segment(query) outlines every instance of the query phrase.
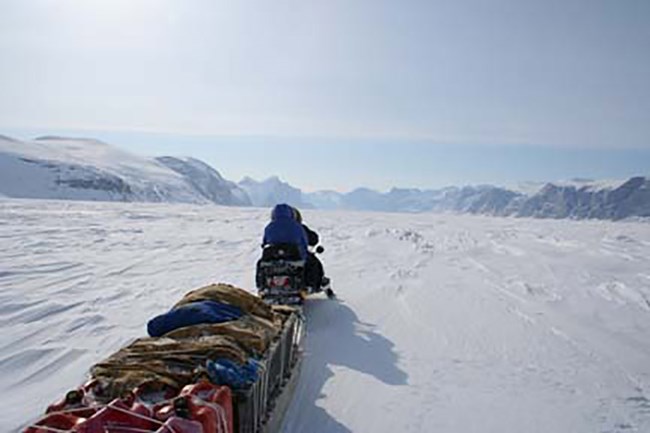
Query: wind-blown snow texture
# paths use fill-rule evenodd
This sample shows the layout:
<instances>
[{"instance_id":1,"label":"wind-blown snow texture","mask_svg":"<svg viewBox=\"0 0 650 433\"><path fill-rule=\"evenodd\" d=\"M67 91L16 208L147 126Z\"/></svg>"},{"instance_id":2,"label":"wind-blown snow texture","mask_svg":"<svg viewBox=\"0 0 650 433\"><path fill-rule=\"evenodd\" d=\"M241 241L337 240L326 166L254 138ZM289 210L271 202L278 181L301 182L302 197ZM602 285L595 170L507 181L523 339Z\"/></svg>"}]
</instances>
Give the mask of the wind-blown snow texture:
<instances>
[{"instance_id":1,"label":"wind-blown snow texture","mask_svg":"<svg viewBox=\"0 0 650 433\"><path fill-rule=\"evenodd\" d=\"M582 222L457 216L305 211L305 221L319 231L327 249L322 258L342 302L333 302L317 297L307 302L308 330L305 365L284 430L289 433L400 432L650 432L650 225L642 223ZM1 199L0 204L0 372L1 424L8 432L41 413L47 404L82 382L89 367L145 331L147 319L168 309L184 292L210 282L222 281L253 288L253 270L268 212L264 209L160 204L98 203Z\"/></svg>"}]
</instances>

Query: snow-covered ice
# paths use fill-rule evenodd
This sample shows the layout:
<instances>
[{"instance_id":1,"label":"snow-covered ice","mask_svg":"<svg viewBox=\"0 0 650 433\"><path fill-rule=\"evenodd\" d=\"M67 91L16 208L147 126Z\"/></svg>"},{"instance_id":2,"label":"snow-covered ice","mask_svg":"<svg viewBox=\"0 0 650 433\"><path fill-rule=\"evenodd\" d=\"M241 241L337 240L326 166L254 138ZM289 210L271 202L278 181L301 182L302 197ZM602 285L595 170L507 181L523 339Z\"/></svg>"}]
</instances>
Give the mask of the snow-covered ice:
<instances>
[{"instance_id":1,"label":"snow-covered ice","mask_svg":"<svg viewBox=\"0 0 650 433\"><path fill-rule=\"evenodd\" d=\"M317 296L307 303L308 331L305 362L297 392L286 419L285 432L645 432L650 426L650 223L579 222L439 215L303 211L306 222L320 233L327 251L321 256L341 301L336 303ZM268 209L184 205L17 200L0 198L0 371L1 425L10 432L41 413L46 405L83 381L89 367L134 338L145 334L146 320L168 309L185 291L219 280L252 289L261 233L268 217Z\"/></svg>"}]
</instances>

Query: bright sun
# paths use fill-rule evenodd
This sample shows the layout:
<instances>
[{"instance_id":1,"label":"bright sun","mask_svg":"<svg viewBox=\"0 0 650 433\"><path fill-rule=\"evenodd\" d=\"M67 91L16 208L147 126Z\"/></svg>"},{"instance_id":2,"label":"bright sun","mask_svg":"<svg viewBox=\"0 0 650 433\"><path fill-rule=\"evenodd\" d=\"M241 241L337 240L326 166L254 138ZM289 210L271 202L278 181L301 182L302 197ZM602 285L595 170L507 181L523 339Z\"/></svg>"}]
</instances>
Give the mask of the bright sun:
<instances>
[{"instance_id":1,"label":"bright sun","mask_svg":"<svg viewBox=\"0 0 650 433\"><path fill-rule=\"evenodd\" d=\"M156 43L169 20L172 7L167 0L63 0L55 3L57 15L61 17L66 26L73 27L77 38L76 42L82 45L89 44L98 48L114 46L150 46Z\"/></svg>"}]
</instances>

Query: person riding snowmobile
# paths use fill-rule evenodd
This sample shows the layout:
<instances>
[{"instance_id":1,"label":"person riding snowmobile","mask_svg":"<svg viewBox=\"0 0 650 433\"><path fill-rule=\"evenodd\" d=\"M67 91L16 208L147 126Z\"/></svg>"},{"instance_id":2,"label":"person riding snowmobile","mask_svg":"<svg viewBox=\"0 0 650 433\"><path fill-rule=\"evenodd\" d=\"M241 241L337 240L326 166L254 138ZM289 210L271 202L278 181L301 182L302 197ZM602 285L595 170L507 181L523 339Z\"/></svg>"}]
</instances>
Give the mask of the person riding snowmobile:
<instances>
[{"instance_id":1,"label":"person riding snowmobile","mask_svg":"<svg viewBox=\"0 0 650 433\"><path fill-rule=\"evenodd\" d=\"M299 222L296 220L294 209L290 206L286 204L278 204L273 209L271 213L271 222L265 227L262 245L292 244L297 246L302 259L307 260L308 252L308 242L306 233Z\"/></svg>"},{"instance_id":2,"label":"person riding snowmobile","mask_svg":"<svg viewBox=\"0 0 650 433\"><path fill-rule=\"evenodd\" d=\"M335 296L329 284L330 282L328 278L324 276L324 272L322 264L313 252L309 251L309 246L315 246L319 243L319 238L318 234L302 223L302 216L298 210L286 204L278 204L273 209L271 215L271 221L265 228L263 240L263 246L269 245L288 244L292 244L297 246L301 257L305 262L305 282L307 286L312 288L316 292L325 290L327 296L331 298Z\"/></svg>"},{"instance_id":3,"label":"person riding snowmobile","mask_svg":"<svg viewBox=\"0 0 650 433\"><path fill-rule=\"evenodd\" d=\"M316 291L320 291L324 289L326 294L329 298L333 298L335 296L333 291L330 286L329 288L330 282L329 278L325 277L323 265L314 252L308 250L305 265L305 278L307 285L311 287ZM308 245L310 247L316 247L319 242L319 237L318 233L312 230L303 222L301 213L298 209L294 207L294 215L297 222L301 224L306 236Z\"/></svg>"}]
</instances>

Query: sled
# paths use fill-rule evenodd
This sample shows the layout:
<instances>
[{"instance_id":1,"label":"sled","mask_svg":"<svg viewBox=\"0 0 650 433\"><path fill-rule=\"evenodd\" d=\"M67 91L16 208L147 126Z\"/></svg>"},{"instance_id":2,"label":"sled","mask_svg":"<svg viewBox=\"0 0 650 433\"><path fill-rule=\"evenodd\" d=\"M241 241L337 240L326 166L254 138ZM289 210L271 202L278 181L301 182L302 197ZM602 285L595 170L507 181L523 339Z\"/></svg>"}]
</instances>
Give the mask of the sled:
<instances>
[{"instance_id":1,"label":"sled","mask_svg":"<svg viewBox=\"0 0 650 433\"><path fill-rule=\"evenodd\" d=\"M231 389L224 385L215 385L206 380L206 371L197 376L194 383L187 385L180 391L159 397L160 403L150 403L140 399L140 391L136 389L121 393L110 401L99 403L96 395L102 396L102 390L95 394L99 381L95 379L66 394L65 398L51 405L44 416L24 429L25 433L69 432L74 433L120 433L131 431L164 433L279 433L287 410L291 402L299 379L302 362L305 321L301 307L274 307L274 314L282 318L282 325L264 352L254 361L259 367L255 382L243 389ZM161 339L142 339L146 344L149 340L158 341L168 341L168 336ZM213 389L221 397L217 399L208 396L217 394L204 391ZM249 294L250 299L263 305L256 296ZM125 348L136 347L140 339ZM93 369L107 362L96 365Z\"/></svg>"}]
</instances>

